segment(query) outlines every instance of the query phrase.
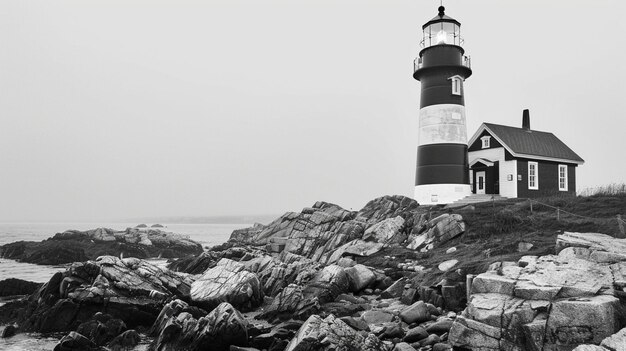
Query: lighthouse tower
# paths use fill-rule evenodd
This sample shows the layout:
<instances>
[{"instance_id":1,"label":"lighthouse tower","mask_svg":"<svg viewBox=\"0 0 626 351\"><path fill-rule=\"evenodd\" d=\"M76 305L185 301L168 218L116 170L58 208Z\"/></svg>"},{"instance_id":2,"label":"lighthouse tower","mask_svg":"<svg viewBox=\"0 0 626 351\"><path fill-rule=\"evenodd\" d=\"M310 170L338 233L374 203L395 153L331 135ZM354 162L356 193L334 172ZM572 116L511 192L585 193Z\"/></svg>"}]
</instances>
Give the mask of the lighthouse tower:
<instances>
[{"instance_id":1,"label":"lighthouse tower","mask_svg":"<svg viewBox=\"0 0 626 351\"><path fill-rule=\"evenodd\" d=\"M451 203L470 194L466 118L464 103L464 81L472 74L469 57L464 55L463 42L460 33L460 22L444 14L445 8L440 5L438 15L422 26L423 38L421 42L422 49L414 63L414 78L421 82L421 91L419 121L419 141L417 155L415 198L421 205Z\"/></svg>"}]
</instances>

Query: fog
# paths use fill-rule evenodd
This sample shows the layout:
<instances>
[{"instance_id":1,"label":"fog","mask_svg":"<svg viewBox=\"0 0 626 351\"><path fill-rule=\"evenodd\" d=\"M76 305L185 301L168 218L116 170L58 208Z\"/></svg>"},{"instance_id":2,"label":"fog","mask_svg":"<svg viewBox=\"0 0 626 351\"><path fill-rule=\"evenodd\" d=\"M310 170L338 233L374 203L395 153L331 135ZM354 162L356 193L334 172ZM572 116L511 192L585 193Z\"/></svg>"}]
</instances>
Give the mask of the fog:
<instances>
[{"instance_id":1,"label":"fog","mask_svg":"<svg viewBox=\"0 0 626 351\"><path fill-rule=\"evenodd\" d=\"M106 220L150 216L188 216L274 214L297 210L321 200L357 210L373 198L391 193L413 196L420 84L412 78L413 60L418 54L421 26L437 14L438 1L291 0L159 1L54 1L4 0L0 6L0 221ZM553 132L587 162L577 169L578 189L626 180L623 98L626 92L625 3L613 1L477 1L445 0L446 14L461 22L466 52L472 59L473 74L465 84L468 130L470 137L483 122L520 126L522 109L530 108L532 129Z\"/></svg>"}]
</instances>

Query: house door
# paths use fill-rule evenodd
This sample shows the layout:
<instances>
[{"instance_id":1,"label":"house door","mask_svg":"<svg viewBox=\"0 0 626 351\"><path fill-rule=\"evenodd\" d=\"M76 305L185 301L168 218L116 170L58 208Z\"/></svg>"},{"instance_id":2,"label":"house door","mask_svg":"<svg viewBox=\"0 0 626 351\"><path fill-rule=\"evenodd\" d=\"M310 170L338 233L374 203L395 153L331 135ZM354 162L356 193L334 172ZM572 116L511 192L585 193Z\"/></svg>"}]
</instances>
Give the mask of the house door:
<instances>
[{"instance_id":1,"label":"house door","mask_svg":"<svg viewBox=\"0 0 626 351\"><path fill-rule=\"evenodd\" d=\"M479 171L481 172L476 172L476 194L485 194L485 171Z\"/></svg>"}]
</instances>

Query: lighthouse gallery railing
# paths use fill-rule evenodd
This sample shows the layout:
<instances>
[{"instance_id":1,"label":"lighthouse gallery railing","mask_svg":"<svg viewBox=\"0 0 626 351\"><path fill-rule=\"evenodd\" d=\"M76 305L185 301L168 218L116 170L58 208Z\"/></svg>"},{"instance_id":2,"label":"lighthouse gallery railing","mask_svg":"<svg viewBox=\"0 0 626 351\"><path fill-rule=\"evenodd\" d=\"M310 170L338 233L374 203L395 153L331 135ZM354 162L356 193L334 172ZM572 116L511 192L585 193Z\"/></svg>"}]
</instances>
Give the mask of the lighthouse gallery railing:
<instances>
[{"instance_id":1,"label":"lighthouse gallery railing","mask_svg":"<svg viewBox=\"0 0 626 351\"><path fill-rule=\"evenodd\" d=\"M462 65L471 69L471 57L466 55L465 54L462 58ZM423 64L420 57L419 57L414 60L414 72L421 68L422 68Z\"/></svg>"}]
</instances>

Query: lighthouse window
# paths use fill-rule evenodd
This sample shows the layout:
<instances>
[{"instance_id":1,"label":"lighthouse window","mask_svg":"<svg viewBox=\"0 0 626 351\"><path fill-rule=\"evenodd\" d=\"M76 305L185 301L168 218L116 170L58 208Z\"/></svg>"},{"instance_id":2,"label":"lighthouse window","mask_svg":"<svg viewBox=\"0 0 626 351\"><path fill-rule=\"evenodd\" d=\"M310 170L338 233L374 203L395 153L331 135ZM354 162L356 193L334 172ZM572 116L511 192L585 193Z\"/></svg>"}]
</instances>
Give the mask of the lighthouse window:
<instances>
[{"instance_id":1,"label":"lighthouse window","mask_svg":"<svg viewBox=\"0 0 626 351\"><path fill-rule=\"evenodd\" d=\"M532 190L538 190L538 180L537 176L538 172L538 166L537 162L528 162L528 188Z\"/></svg>"},{"instance_id":2,"label":"lighthouse window","mask_svg":"<svg viewBox=\"0 0 626 351\"><path fill-rule=\"evenodd\" d=\"M461 95L461 78L457 76L451 78L452 84L452 94L455 95Z\"/></svg>"}]
</instances>

